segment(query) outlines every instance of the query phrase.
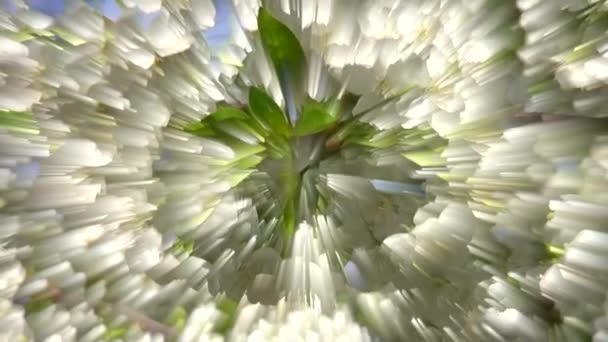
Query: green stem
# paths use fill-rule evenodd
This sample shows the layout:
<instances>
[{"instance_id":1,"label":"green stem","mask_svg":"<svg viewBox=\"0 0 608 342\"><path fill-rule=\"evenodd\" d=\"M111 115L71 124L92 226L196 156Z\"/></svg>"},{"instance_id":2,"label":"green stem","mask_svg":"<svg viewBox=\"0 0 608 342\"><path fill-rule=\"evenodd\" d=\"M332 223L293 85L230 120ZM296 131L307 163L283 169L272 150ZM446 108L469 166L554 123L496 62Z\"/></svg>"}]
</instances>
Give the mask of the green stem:
<instances>
[{"instance_id":1,"label":"green stem","mask_svg":"<svg viewBox=\"0 0 608 342\"><path fill-rule=\"evenodd\" d=\"M283 216L283 231L286 242L288 242L291 237L294 233L297 225L300 191L302 177L295 167L295 154L292 147L286 157L285 162L284 172L282 176L283 180L282 185L284 188L286 201Z\"/></svg>"}]
</instances>

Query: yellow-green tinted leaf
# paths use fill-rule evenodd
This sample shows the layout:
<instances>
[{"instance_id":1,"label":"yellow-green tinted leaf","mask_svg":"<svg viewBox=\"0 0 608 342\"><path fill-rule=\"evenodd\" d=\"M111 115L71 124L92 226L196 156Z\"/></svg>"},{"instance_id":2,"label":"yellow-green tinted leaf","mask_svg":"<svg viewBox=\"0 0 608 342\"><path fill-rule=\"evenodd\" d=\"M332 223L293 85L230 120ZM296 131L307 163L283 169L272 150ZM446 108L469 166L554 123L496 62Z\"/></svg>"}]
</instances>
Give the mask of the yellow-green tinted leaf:
<instances>
[{"instance_id":1,"label":"yellow-green tinted leaf","mask_svg":"<svg viewBox=\"0 0 608 342\"><path fill-rule=\"evenodd\" d=\"M370 136L359 139L355 142L360 145L376 148L386 148L397 144L399 137L399 131L394 130L392 131L380 131Z\"/></svg>"},{"instance_id":2,"label":"yellow-green tinted leaf","mask_svg":"<svg viewBox=\"0 0 608 342\"><path fill-rule=\"evenodd\" d=\"M25 305L25 309L27 313L32 313L41 311L54 303L53 299L46 297L48 298L38 299L33 299Z\"/></svg>"},{"instance_id":3,"label":"yellow-green tinted leaf","mask_svg":"<svg viewBox=\"0 0 608 342\"><path fill-rule=\"evenodd\" d=\"M208 115L199 122L191 123L184 128L185 131L203 137L211 137L221 135L220 133L223 132L231 135L231 127L236 131L240 131L255 137L259 141L264 141L264 137L259 133L264 131L250 116L249 114L237 108L222 105L217 107L217 110Z\"/></svg>"},{"instance_id":4,"label":"yellow-green tinted leaf","mask_svg":"<svg viewBox=\"0 0 608 342\"><path fill-rule=\"evenodd\" d=\"M229 183L231 187L235 187L245 180L248 176L254 172L254 170L248 169L249 170L245 170L229 175L226 179Z\"/></svg>"},{"instance_id":5,"label":"yellow-green tinted leaf","mask_svg":"<svg viewBox=\"0 0 608 342\"><path fill-rule=\"evenodd\" d=\"M252 155L265 151L265 147L262 145L251 145L243 142L235 138L228 136L223 136L219 141L227 145L233 150L235 154L235 158L230 161L230 163L234 162Z\"/></svg>"},{"instance_id":6,"label":"yellow-green tinted leaf","mask_svg":"<svg viewBox=\"0 0 608 342\"><path fill-rule=\"evenodd\" d=\"M329 105L320 103L310 99L305 105L294 129L294 135L299 136L304 136L320 132L332 126L337 120L338 116L335 104L331 104Z\"/></svg>"},{"instance_id":7,"label":"yellow-green tinted leaf","mask_svg":"<svg viewBox=\"0 0 608 342\"><path fill-rule=\"evenodd\" d=\"M86 43L86 40L83 39L75 35L68 31L58 27L56 27L51 31L61 38L70 44L74 46L78 46L82 45Z\"/></svg>"},{"instance_id":8,"label":"yellow-green tinted leaf","mask_svg":"<svg viewBox=\"0 0 608 342\"><path fill-rule=\"evenodd\" d=\"M226 333L234 324L236 318L236 314L238 306L238 303L228 298L223 298L217 305L217 309L219 309L224 315L223 319L218 322L214 329L217 333Z\"/></svg>"},{"instance_id":9,"label":"yellow-green tinted leaf","mask_svg":"<svg viewBox=\"0 0 608 342\"><path fill-rule=\"evenodd\" d=\"M208 117L218 121L222 121L230 119L244 120L248 120L249 116L243 111L237 108L228 106L221 105L216 107L216 111L212 112Z\"/></svg>"},{"instance_id":10,"label":"yellow-green tinted leaf","mask_svg":"<svg viewBox=\"0 0 608 342\"><path fill-rule=\"evenodd\" d=\"M178 306L170 313L167 319L167 323L173 327L177 328L178 330L182 330L186 324L187 316L188 315L186 311L182 306Z\"/></svg>"},{"instance_id":11,"label":"yellow-green tinted leaf","mask_svg":"<svg viewBox=\"0 0 608 342\"><path fill-rule=\"evenodd\" d=\"M403 156L408 159L412 161L422 167L436 166L440 166L445 165L446 162L444 158L441 157L441 152L431 151L417 151L413 152L404 153Z\"/></svg>"},{"instance_id":12,"label":"yellow-green tinted leaf","mask_svg":"<svg viewBox=\"0 0 608 342\"><path fill-rule=\"evenodd\" d=\"M243 120L231 119L220 121L212 121L213 129L218 132L220 131L233 137L243 141L251 143L254 140L258 142L264 142L264 137L251 127L252 122Z\"/></svg>"},{"instance_id":13,"label":"yellow-green tinted leaf","mask_svg":"<svg viewBox=\"0 0 608 342\"><path fill-rule=\"evenodd\" d=\"M113 328L109 329L105 332L103 336L105 340L113 340L118 339L124 337L127 332L127 328L123 326Z\"/></svg>"},{"instance_id":14,"label":"yellow-green tinted leaf","mask_svg":"<svg viewBox=\"0 0 608 342\"><path fill-rule=\"evenodd\" d=\"M192 134L203 137L208 137L215 136L216 134L214 130L208 122L196 122L189 124L184 128L184 132L185 131Z\"/></svg>"},{"instance_id":15,"label":"yellow-green tinted leaf","mask_svg":"<svg viewBox=\"0 0 608 342\"><path fill-rule=\"evenodd\" d=\"M194 241L192 240L184 240L178 239L173 245L170 249L172 253L177 254L182 254L189 255L193 252L194 248Z\"/></svg>"},{"instance_id":16,"label":"yellow-green tinted leaf","mask_svg":"<svg viewBox=\"0 0 608 342\"><path fill-rule=\"evenodd\" d=\"M334 133L330 135L326 142L325 147L330 150L334 150L338 148L344 144L355 143L362 139L367 139L372 136L374 131L372 127L368 124L357 121L351 121L349 122L341 123L338 128Z\"/></svg>"},{"instance_id":17,"label":"yellow-green tinted leaf","mask_svg":"<svg viewBox=\"0 0 608 342\"><path fill-rule=\"evenodd\" d=\"M258 155L251 155L240 160L236 163L236 167L239 169L247 169L254 168L264 160L264 158Z\"/></svg>"},{"instance_id":18,"label":"yellow-green tinted leaf","mask_svg":"<svg viewBox=\"0 0 608 342\"><path fill-rule=\"evenodd\" d=\"M270 137L266 140L266 144L270 157L274 159L281 159L285 157L290 153L290 149L289 144L285 138L279 137Z\"/></svg>"},{"instance_id":19,"label":"yellow-green tinted leaf","mask_svg":"<svg viewBox=\"0 0 608 342\"><path fill-rule=\"evenodd\" d=\"M0 112L0 127L19 133L38 134L39 130L35 120L31 112L11 112Z\"/></svg>"}]
</instances>

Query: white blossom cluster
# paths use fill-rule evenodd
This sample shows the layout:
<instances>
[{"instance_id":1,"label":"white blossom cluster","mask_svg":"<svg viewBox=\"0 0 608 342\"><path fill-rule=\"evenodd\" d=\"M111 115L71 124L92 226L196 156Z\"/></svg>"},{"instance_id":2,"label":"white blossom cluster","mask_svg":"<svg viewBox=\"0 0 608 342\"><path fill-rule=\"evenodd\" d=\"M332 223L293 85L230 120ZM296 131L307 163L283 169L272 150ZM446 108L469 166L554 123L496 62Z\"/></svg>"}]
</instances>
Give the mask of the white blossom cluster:
<instances>
[{"instance_id":1,"label":"white blossom cluster","mask_svg":"<svg viewBox=\"0 0 608 342\"><path fill-rule=\"evenodd\" d=\"M24 0L0 0L0 341L590 341L608 341L608 82L608 0L224 0L230 15L220 19L215 8L223 0L120 0L120 16L108 17L96 1L65 0L65 13L50 17ZM252 108L250 88L262 89L296 126L308 101L343 103L335 125L291 139L292 154L280 155L284 146L233 118L216 123L223 137L195 134L189 129L223 108ZM296 73L277 67L259 24L264 10L292 31L306 58ZM208 34L221 21L230 28L230 40L214 41ZM294 213L285 213L291 200L297 203Z\"/></svg>"}]
</instances>

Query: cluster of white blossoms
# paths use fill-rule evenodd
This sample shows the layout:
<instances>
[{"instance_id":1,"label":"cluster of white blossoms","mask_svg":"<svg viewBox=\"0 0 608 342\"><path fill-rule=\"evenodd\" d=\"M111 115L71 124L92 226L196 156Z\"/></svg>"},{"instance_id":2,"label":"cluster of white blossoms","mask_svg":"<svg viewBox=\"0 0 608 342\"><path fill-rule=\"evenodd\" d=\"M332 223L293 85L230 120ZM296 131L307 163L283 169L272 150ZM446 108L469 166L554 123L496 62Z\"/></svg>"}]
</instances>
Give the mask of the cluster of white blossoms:
<instances>
[{"instance_id":1,"label":"cluster of white blossoms","mask_svg":"<svg viewBox=\"0 0 608 342\"><path fill-rule=\"evenodd\" d=\"M103 12L103 1L66 0L63 13L49 17L26 0L0 0L0 341L557 341L608 341L608 121L608 0L120 0L118 16ZM230 39L220 42L209 33L220 24L230 29ZM218 5L229 8L220 18Z\"/></svg>"}]
</instances>

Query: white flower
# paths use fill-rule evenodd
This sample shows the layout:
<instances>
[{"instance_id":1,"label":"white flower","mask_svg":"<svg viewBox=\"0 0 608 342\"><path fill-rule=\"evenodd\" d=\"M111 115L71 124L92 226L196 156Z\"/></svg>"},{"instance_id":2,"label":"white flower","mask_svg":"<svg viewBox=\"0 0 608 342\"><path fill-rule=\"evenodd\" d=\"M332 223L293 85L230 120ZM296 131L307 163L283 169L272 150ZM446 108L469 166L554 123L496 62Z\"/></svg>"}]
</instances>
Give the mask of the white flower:
<instances>
[{"instance_id":1,"label":"white flower","mask_svg":"<svg viewBox=\"0 0 608 342\"><path fill-rule=\"evenodd\" d=\"M608 244L605 229L608 202L607 45L605 1L477 0L376 1L372 0L293 1L123 0L118 13L102 13L108 4L68 1L62 14L48 15L30 1L10 0L0 4L0 242L0 340L247 341L497 340L602 339L608 334L606 299Z\"/></svg>"}]
</instances>

